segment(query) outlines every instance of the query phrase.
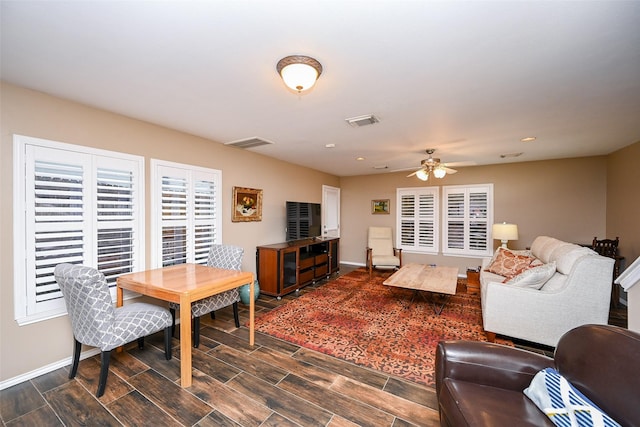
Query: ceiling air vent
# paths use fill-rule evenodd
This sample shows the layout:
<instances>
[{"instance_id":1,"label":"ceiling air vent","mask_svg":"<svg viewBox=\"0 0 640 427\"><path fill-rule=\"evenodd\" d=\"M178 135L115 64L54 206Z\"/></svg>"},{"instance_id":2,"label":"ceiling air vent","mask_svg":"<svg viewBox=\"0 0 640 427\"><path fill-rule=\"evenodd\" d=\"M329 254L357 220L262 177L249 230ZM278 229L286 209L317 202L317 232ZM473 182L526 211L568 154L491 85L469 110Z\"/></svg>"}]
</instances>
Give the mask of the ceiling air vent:
<instances>
[{"instance_id":1,"label":"ceiling air vent","mask_svg":"<svg viewBox=\"0 0 640 427\"><path fill-rule=\"evenodd\" d=\"M223 145L233 146L239 148L246 149L258 147L264 145L268 145L273 144L273 142L257 137L251 137L249 138L243 139L226 143Z\"/></svg>"},{"instance_id":2,"label":"ceiling air vent","mask_svg":"<svg viewBox=\"0 0 640 427\"><path fill-rule=\"evenodd\" d=\"M377 123L379 122L379 120L376 116L372 115L363 115L365 116L360 116L346 119L347 123L353 127L360 127Z\"/></svg>"}]
</instances>

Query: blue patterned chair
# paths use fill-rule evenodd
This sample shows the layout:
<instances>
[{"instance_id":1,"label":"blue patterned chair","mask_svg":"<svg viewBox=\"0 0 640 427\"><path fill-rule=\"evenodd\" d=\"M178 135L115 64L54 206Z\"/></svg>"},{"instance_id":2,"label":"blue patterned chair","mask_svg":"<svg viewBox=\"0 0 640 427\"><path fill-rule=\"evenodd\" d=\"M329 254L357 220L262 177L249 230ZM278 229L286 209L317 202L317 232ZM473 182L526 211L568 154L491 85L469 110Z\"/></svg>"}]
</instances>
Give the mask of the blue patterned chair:
<instances>
[{"instance_id":1,"label":"blue patterned chair","mask_svg":"<svg viewBox=\"0 0 640 427\"><path fill-rule=\"evenodd\" d=\"M238 305L240 298L238 287L225 292L193 302L191 306L193 320L193 346L197 348L199 346L200 330L200 317L211 312L211 319L215 318L215 311L233 304L233 311L236 328L240 326L239 322ZM207 263L208 266L232 270L241 270L241 266L244 249L240 247L229 245L213 245L210 250ZM169 307L172 318L172 334L175 334L175 312L181 307L176 303L170 303Z\"/></svg>"},{"instance_id":2,"label":"blue patterned chair","mask_svg":"<svg viewBox=\"0 0 640 427\"><path fill-rule=\"evenodd\" d=\"M74 348L72 365L69 378L74 378L77 372L82 344L101 348L101 366L99 383L96 397L102 397L107 381L111 350L137 339L139 348L143 348L144 337L164 329L165 358L171 360L171 316L168 309L145 303L132 303L118 308L114 307L108 285L103 274L94 268L64 263L56 266L54 275L64 297L68 313L71 321L74 338Z\"/></svg>"}]
</instances>

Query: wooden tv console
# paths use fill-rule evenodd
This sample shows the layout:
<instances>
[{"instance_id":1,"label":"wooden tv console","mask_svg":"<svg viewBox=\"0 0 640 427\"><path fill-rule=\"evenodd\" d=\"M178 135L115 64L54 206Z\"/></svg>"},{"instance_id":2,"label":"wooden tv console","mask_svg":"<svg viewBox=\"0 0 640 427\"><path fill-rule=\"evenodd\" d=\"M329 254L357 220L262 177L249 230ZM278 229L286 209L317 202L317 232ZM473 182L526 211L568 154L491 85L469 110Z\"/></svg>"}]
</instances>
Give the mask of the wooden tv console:
<instances>
[{"instance_id":1,"label":"wooden tv console","mask_svg":"<svg viewBox=\"0 0 640 427\"><path fill-rule=\"evenodd\" d=\"M278 297L298 290L304 286L331 275L339 270L339 260L338 256L339 238L310 238L262 246L258 246L256 252L256 271L261 293Z\"/></svg>"}]
</instances>

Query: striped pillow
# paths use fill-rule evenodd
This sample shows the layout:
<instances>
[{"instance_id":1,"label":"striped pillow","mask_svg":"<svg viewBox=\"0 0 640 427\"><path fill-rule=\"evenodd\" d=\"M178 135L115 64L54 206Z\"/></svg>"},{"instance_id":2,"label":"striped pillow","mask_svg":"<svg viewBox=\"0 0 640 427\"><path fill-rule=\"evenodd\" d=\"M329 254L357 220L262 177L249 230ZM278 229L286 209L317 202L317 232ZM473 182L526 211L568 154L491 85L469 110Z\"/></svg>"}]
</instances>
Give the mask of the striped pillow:
<instances>
[{"instance_id":1,"label":"striped pillow","mask_svg":"<svg viewBox=\"0 0 640 427\"><path fill-rule=\"evenodd\" d=\"M556 426L567 427L578 427L589 426L620 427L620 425L601 410L572 385L553 368L546 368L536 374L529 387L524 390L525 395L531 399L539 409L543 411Z\"/></svg>"}]
</instances>

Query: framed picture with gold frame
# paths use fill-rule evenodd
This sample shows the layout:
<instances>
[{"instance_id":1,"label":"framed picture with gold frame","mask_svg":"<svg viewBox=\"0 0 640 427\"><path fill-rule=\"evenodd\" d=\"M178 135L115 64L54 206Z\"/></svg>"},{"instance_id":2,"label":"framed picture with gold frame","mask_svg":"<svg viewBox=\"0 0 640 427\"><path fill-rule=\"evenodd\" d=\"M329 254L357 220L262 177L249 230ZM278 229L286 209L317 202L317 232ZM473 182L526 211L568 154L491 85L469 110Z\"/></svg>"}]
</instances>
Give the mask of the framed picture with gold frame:
<instances>
[{"instance_id":1,"label":"framed picture with gold frame","mask_svg":"<svg viewBox=\"0 0 640 427\"><path fill-rule=\"evenodd\" d=\"M263 190L259 189L246 188L242 187L233 187L233 195L232 204L233 208L232 217L232 222L239 222L262 221L262 198Z\"/></svg>"},{"instance_id":2,"label":"framed picture with gold frame","mask_svg":"<svg viewBox=\"0 0 640 427\"><path fill-rule=\"evenodd\" d=\"M372 200L371 206L372 212L372 214L389 214L390 212L390 199L375 199L377 200Z\"/></svg>"}]
</instances>

